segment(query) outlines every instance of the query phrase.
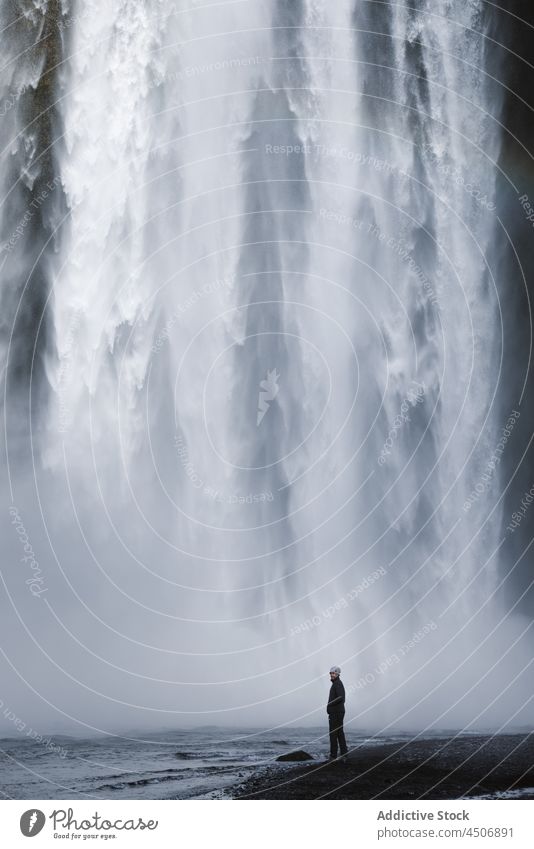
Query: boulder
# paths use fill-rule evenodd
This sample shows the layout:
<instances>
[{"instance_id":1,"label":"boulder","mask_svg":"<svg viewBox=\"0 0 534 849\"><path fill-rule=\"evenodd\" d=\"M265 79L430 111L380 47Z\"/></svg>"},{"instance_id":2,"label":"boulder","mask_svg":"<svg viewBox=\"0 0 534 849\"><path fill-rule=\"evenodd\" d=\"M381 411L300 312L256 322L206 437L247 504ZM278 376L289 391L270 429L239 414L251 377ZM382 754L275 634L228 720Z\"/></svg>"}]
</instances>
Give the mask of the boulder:
<instances>
[{"instance_id":1,"label":"boulder","mask_svg":"<svg viewBox=\"0 0 534 849\"><path fill-rule=\"evenodd\" d=\"M281 762L291 762L296 761L298 762L312 760L313 756L302 750L298 750L280 756L276 758L276 761Z\"/></svg>"}]
</instances>

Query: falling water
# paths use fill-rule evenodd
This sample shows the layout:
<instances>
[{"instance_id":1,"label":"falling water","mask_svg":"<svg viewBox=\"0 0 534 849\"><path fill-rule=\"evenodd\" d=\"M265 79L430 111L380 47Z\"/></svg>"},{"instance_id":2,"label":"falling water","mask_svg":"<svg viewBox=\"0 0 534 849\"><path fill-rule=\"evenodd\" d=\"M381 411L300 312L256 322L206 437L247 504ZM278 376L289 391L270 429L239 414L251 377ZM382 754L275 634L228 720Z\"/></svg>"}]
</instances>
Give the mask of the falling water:
<instances>
[{"instance_id":1,"label":"falling water","mask_svg":"<svg viewBox=\"0 0 534 849\"><path fill-rule=\"evenodd\" d=\"M304 723L323 719L324 670L339 662L349 694L348 717L360 728L483 726L524 722L528 619L509 612L500 594L503 474L487 466L514 411L498 405L501 353L498 285L489 257L495 237L503 87L492 77L489 7L478 0L405 4L311 0L175 4L165 0L85 0L66 7L38 1L16 4L22 13L6 85L15 102L2 126L3 154L4 245L47 178L47 202L6 254L2 295L10 304L3 330L13 363L7 387L12 495L38 549L48 592L36 600L12 576L9 586L21 610L32 603L35 616L12 663L63 716L93 727L203 721L259 724L280 719ZM34 126L26 102L44 80L51 90ZM24 49L48 26L56 54ZM14 396L31 406L25 419Z\"/></svg>"}]
</instances>

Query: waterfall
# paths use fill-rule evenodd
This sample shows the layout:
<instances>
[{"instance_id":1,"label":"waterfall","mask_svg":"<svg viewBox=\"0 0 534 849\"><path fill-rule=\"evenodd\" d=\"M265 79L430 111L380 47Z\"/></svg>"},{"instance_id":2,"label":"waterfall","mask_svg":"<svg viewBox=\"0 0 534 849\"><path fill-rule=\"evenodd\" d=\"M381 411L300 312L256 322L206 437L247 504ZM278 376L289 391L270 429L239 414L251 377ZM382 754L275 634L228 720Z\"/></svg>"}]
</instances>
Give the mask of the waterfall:
<instances>
[{"instance_id":1,"label":"waterfall","mask_svg":"<svg viewBox=\"0 0 534 849\"><path fill-rule=\"evenodd\" d=\"M20 2L11 21L15 46L4 67L4 105L14 100L2 121L3 353L7 359L7 447L12 495L39 553L48 592L37 600L11 575L8 585L21 608L42 606L13 662L24 676L30 657L44 666L33 681L38 693L67 719L93 728L209 720L220 723L322 722L325 670L339 662L348 692L347 717L358 728L486 727L526 721L526 672L531 652L530 620L503 599L503 453L521 412L501 405L501 307L492 250L496 239L504 95L489 50L495 13L482 0L399 3L291 1L174 4L166 0L83 0L68 4Z\"/></svg>"}]
</instances>

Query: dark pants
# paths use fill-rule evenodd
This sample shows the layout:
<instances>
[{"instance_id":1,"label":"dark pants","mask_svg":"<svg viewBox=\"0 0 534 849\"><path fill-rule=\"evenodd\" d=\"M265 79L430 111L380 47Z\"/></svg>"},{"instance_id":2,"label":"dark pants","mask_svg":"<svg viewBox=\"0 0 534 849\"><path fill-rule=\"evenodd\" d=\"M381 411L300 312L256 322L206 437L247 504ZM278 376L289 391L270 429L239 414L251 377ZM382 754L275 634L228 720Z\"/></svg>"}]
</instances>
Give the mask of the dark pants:
<instances>
[{"instance_id":1,"label":"dark pants","mask_svg":"<svg viewBox=\"0 0 534 849\"><path fill-rule=\"evenodd\" d=\"M347 754L347 746L343 726L343 714L339 715L329 715L329 726L330 748L330 756L335 758L337 755L338 744L341 755Z\"/></svg>"}]
</instances>

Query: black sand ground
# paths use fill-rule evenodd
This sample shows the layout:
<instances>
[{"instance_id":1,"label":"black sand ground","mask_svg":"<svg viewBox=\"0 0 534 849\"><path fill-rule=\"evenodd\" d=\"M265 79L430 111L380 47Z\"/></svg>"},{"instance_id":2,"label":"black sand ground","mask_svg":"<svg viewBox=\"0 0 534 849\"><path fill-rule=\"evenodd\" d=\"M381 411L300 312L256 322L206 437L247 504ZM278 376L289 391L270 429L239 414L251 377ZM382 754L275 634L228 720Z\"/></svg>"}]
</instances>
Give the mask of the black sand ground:
<instances>
[{"instance_id":1,"label":"black sand ground","mask_svg":"<svg viewBox=\"0 0 534 849\"><path fill-rule=\"evenodd\" d=\"M487 796L513 791L513 797L534 799L534 732L529 734L486 736L461 736L410 741L380 745L367 745L350 752L346 763L313 761L305 766L278 768L268 775L248 780L235 794L236 799L288 799L292 800L333 799L452 799Z\"/></svg>"}]
</instances>

